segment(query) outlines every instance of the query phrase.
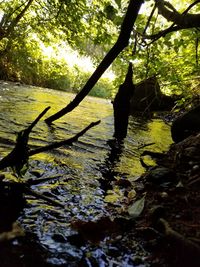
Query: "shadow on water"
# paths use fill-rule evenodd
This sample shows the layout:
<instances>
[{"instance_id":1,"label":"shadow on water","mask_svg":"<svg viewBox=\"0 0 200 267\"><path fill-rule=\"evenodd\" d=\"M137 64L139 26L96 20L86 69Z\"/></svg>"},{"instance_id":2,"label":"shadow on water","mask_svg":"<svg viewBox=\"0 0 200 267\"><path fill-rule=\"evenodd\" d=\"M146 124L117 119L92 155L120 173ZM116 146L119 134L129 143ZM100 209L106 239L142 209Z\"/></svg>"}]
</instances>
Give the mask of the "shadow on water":
<instances>
[{"instance_id":1,"label":"shadow on water","mask_svg":"<svg viewBox=\"0 0 200 267\"><path fill-rule=\"evenodd\" d=\"M112 187L111 183L117 179L115 178L121 174L119 172L115 170L117 165L119 164L120 159L121 155L123 152L124 144L122 140L120 140L120 141L114 138L107 141L108 149L108 153L106 157L104 162L99 167L99 171L101 172L102 176L103 177L99 179L100 185L100 186L105 192L108 190L112 189Z\"/></svg>"},{"instance_id":2,"label":"shadow on water","mask_svg":"<svg viewBox=\"0 0 200 267\"><path fill-rule=\"evenodd\" d=\"M133 250L129 250L125 247L121 247L108 238L98 244L82 243L72 238L77 236L77 231L71 227L71 222L78 220L85 221L95 221L100 218L110 216L109 203L104 200L108 190L112 190L111 182L121 178L134 182L144 170L139 161L139 157L143 150L138 148L144 144L155 143L150 149L157 151L166 150L171 141L169 134L169 127L160 120L146 121L131 117L127 138L121 144L112 139L113 127L112 106L108 100L87 97L76 110L58 120L51 129L44 122L40 121L31 134L29 144L31 149L71 137L92 122L101 119L101 124L91 129L72 146L66 146L31 157L29 169L24 178L25 180L32 179L42 179L39 183L32 185L30 189L61 203L65 209L53 206L40 199L26 194L27 204L19 218L20 223L25 230L35 236L45 255L45 262L54 266L135 266L132 259L138 254L146 255L140 244L134 241ZM16 133L31 123L44 108L51 106L48 116L65 106L73 97L73 95L58 91L48 89L13 85L1 81L0 88L0 157L5 156L13 147ZM140 266L149 266L144 261ZM25 262L23 266L33 266ZM20 244L16 245L15 249L19 249Z\"/></svg>"}]
</instances>

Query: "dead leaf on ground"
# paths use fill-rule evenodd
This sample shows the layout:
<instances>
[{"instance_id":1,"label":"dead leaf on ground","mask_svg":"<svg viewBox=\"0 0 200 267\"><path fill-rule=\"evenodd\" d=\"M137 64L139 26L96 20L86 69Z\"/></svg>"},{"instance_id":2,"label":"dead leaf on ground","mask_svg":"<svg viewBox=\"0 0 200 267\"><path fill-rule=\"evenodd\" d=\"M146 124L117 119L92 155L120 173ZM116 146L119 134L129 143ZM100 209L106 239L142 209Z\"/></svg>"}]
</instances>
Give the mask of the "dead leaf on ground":
<instances>
[{"instance_id":1,"label":"dead leaf on ground","mask_svg":"<svg viewBox=\"0 0 200 267\"><path fill-rule=\"evenodd\" d=\"M135 202L128 208L128 212L131 217L135 219L136 218L140 216L144 208L145 200L145 196L147 195L145 195L140 199L139 199Z\"/></svg>"}]
</instances>

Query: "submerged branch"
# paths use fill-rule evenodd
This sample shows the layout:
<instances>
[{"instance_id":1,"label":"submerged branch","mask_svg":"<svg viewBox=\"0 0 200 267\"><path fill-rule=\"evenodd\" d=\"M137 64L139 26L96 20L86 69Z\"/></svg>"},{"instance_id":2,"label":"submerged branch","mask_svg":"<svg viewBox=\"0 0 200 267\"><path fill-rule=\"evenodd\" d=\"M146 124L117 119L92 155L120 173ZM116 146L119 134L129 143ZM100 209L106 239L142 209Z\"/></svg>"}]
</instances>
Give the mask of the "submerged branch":
<instances>
[{"instance_id":1,"label":"submerged branch","mask_svg":"<svg viewBox=\"0 0 200 267\"><path fill-rule=\"evenodd\" d=\"M68 145L69 146L73 144L73 142L77 141L79 137L80 137L86 133L89 129L97 125L102 121L99 120L95 122L93 122L81 131L74 136L66 140L61 141L59 142L55 142L51 144L44 147L41 147L37 149L33 150L32 149L29 153L29 157L30 156L47 151L53 149L58 148L64 145Z\"/></svg>"},{"instance_id":2,"label":"submerged branch","mask_svg":"<svg viewBox=\"0 0 200 267\"><path fill-rule=\"evenodd\" d=\"M0 161L0 170L6 168L6 167L10 167L14 168L17 174L20 175L21 171L23 167L28 161L28 143L29 135L31 132L33 128L38 122L45 114L50 108L51 107L46 107L48 108L45 108L31 124L31 125L26 128L26 129L19 132L17 136L16 144L13 150L5 157Z\"/></svg>"},{"instance_id":3,"label":"submerged branch","mask_svg":"<svg viewBox=\"0 0 200 267\"><path fill-rule=\"evenodd\" d=\"M74 136L66 140L61 141L59 142L55 142L51 144L44 147L41 147L37 149L29 151L28 142L29 135L31 132L33 128L49 109L51 107L47 107L31 124L31 125L24 130L18 133L16 144L13 150L5 157L0 161L0 170L6 168L6 167L10 167L14 168L14 169L18 175L21 175L21 170L23 169L24 165L28 163L28 158L33 155L53 149L58 148L64 145L72 145L73 143L74 142L78 140L78 138L85 134L89 129L99 124L100 120L93 122L86 127L81 131Z\"/></svg>"}]
</instances>

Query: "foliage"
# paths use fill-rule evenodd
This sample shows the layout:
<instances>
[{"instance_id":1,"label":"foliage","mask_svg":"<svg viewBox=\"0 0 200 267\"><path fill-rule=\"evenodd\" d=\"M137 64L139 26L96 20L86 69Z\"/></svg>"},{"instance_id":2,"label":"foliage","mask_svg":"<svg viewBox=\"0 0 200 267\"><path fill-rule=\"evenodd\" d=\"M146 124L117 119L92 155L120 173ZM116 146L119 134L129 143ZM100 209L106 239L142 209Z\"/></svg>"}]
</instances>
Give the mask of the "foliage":
<instances>
[{"instance_id":1,"label":"foliage","mask_svg":"<svg viewBox=\"0 0 200 267\"><path fill-rule=\"evenodd\" d=\"M0 12L0 79L20 80L25 83L71 91L77 93L91 75L91 71L86 70L77 65L71 66L69 62L57 55L64 53L59 47L66 46L70 46L81 54L89 56L96 66L117 39L122 19L126 11L128 0L104 0L100 1L92 0L65 0L39 1L5 0L1 1ZM161 89L167 93L183 93L188 94L188 88L198 84L199 68L199 61L198 57L199 49L198 42L200 35L199 30L191 29L170 33L156 41L144 37L143 33L154 4L154 0L145 1L141 11L138 16L129 46L114 62L112 68L116 75L115 83L107 78L102 78L91 92L92 95L104 97L112 97L120 84L123 80L130 60L134 63L134 81L136 82L156 74L161 83ZM155 11L145 33L148 36L159 32L172 25ZM188 1L173 0L171 3L182 13L189 5ZM45 55L43 47L53 47L51 56ZM200 7L197 5L192 8L191 13L200 13ZM28 4L30 4L21 18L17 20ZM133 50L136 43L136 51Z\"/></svg>"},{"instance_id":2,"label":"foliage","mask_svg":"<svg viewBox=\"0 0 200 267\"><path fill-rule=\"evenodd\" d=\"M104 40L104 46L112 41L108 33L112 28L112 21L108 13L103 14L104 4L94 1L92 6L88 1L70 1L47 1L33 2L24 16L15 27L15 30L11 32L0 41L0 63L1 67L0 78L2 79L19 80L25 83L65 90L76 92L82 87L91 74L77 66L71 68L66 60L56 55L60 53L59 48L64 43L70 45L78 50L82 54L88 54L93 57L96 51L98 51L96 58L102 57L103 49L98 44ZM0 25L0 29L6 33L10 23L18 16L25 4L21 1L11 1L2 1L0 9L0 16L2 13L2 20ZM96 96L111 97L111 82L104 78L98 84L93 90L92 94ZM52 46L54 48L51 57L46 57L43 53L42 47ZM5 21L3 18L7 16L9 19ZM93 28L90 27L93 23Z\"/></svg>"},{"instance_id":3,"label":"foliage","mask_svg":"<svg viewBox=\"0 0 200 267\"><path fill-rule=\"evenodd\" d=\"M136 71L135 72L135 80L139 81L156 74L159 80L160 80L161 88L165 93L172 93L177 94L184 93L188 94L188 88L192 88L197 80L196 79L199 75L199 61L198 63L199 46L197 45L200 35L199 31L196 29L190 29L169 33L163 37L155 41L142 36L144 29L144 25L147 24L148 16L144 14L139 14L135 29L137 43L136 52L132 57ZM145 33L146 36L153 35L169 27L172 24L168 22L160 16L156 10ZM189 5L188 1L179 1L173 0L172 4L182 13ZM146 5L149 11L148 14L153 10L154 1L149 1L149 7ZM199 13L200 9L195 6L191 11ZM128 51L129 54L128 59L130 56L130 51ZM124 57L127 57L126 53Z\"/></svg>"}]
</instances>

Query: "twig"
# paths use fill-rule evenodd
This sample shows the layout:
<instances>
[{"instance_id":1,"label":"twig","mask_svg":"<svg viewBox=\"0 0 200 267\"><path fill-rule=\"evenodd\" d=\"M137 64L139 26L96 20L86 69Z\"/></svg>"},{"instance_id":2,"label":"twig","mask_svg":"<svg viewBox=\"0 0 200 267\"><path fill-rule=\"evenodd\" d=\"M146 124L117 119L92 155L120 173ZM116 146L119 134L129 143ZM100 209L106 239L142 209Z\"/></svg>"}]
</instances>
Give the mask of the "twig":
<instances>
[{"instance_id":1,"label":"twig","mask_svg":"<svg viewBox=\"0 0 200 267\"><path fill-rule=\"evenodd\" d=\"M72 145L73 142L77 141L79 137L80 137L91 128L99 124L102 121L98 120L100 121L93 122L81 131L71 138L68 139L63 141L57 142L55 142L51 144L44 147L40 147L40 148L33 150L32 150L27 154L30 156L47 151L53 149L58 148L64 145L68 145L68 146Z\"/></svg>"},{"instance_id":2,"label":"twig","mask_svg":"<svg viewBox=\"0 0 200 267\"><path fill-rule=\"evenodd\" d=\"M21 171L23 167L28 161L28 140L30 132L37 123L44 115L50 108L51 107L46 107L48 108L45 108L31 124L31 125L26 128L26 129L19 132L17 136L16 144L13 150L5 157L0 161L0 169L3 169L7 167L11 167L14 168L17 174L20 175Z\"/></svg>"},{"instance_id":3,"label":"twig","mask_svg":"<svg viewBox=\"0 0 200 267\"><path fill-rule=\"evenodd\" d=\"M31 132L33 128L38 122L47 112L50 108L50 106L49 106L43 110L42 113L39 114L37 118L33 121L29 127L28 126L26 130L28 134L30 134L30 132Z\"/></svg>"},{"instance_id":4,"label":"twig","mask_svg":"<svg viewBox=\"0 0 200 267\"><path fill-rule=\"evenodd\" d=\"M153 16L156 9L156 4L154 4L154 6L149 17L145 27L143 31L143 35L144 35L146 31L149 26L151 20Z\"/></svg>"},{"instance_id":5,"label":"twig","mask_svg":"<svg viewBox=\"0 0 200 267\"><path fill-rule=\"evenodd\" d=\"M152 143L144 144L140 144L142 145L138 146L138 149L141 149L145 147L150 146L155 144L153 141Z\"/></svg>"}]
</instances>

